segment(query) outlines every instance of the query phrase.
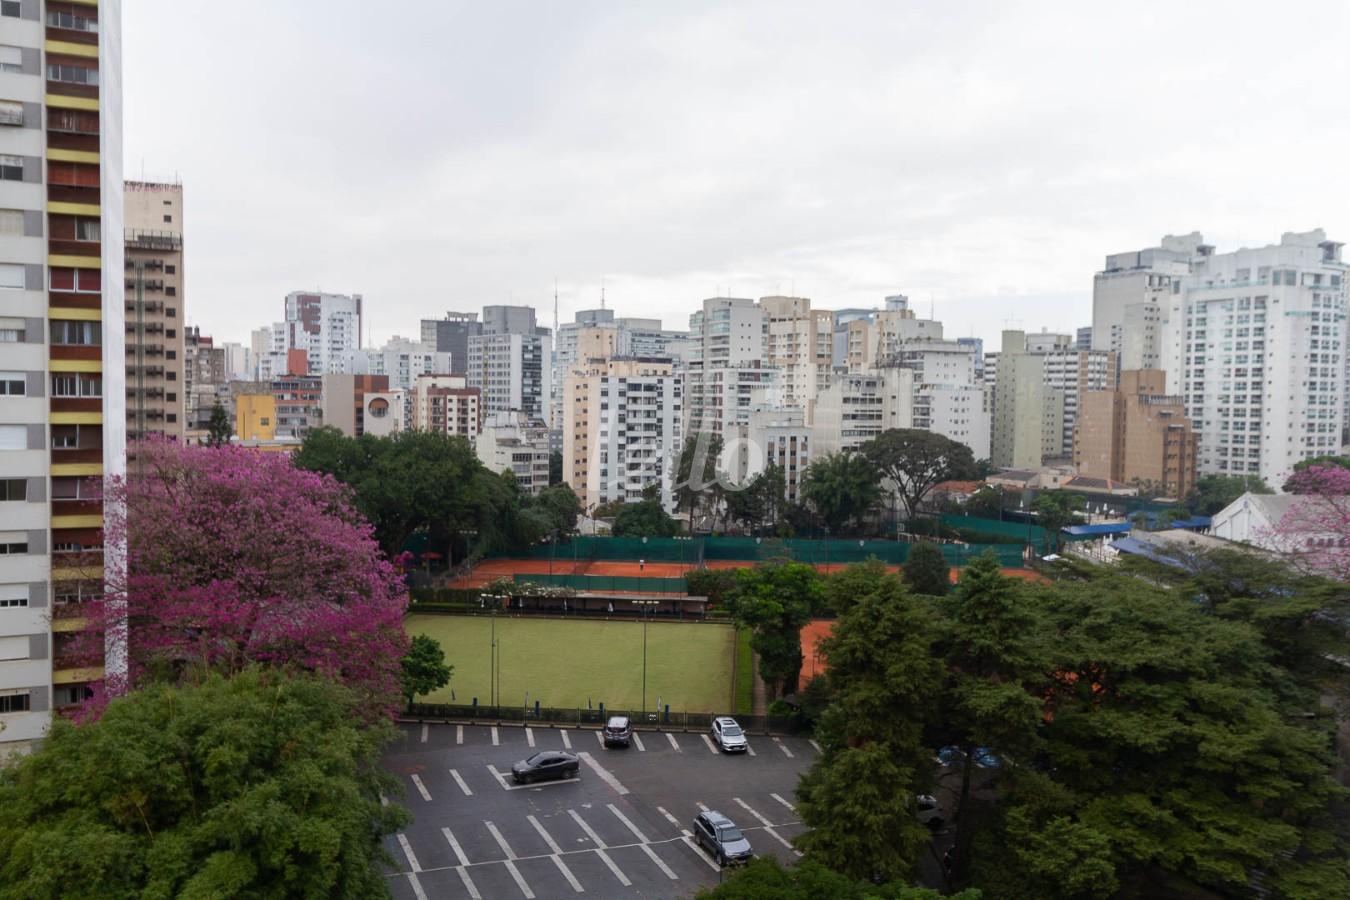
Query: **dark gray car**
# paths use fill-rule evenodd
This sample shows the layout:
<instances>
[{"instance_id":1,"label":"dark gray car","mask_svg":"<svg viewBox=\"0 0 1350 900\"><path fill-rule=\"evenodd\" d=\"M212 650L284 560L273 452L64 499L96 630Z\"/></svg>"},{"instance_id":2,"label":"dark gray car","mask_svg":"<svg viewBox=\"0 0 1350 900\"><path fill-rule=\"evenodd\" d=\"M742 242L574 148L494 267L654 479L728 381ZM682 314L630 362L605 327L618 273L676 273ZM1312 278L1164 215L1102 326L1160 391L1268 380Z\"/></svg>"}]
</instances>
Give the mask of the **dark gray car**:
<instances>
[{"instance_id":1,"label":"dark gray car","mask_svg":"<svg viewBox=\"0 0 1350 900\"><path fill-rule=\"evenodd\" d=\"M754 857L750 844L738 827L727 817L716 811L709 810L696 817L694 824L694 833L696 841L711 853L721 866L746 863Z\"/></svg>"},{"instance_id":2,"label":"dark gray car","mask_svg":"<svg viewBox=\"0 0 1350 900\"><path fill-rule=\"evenodd\" d=\"M543 751L512 765L512 776L514 781L523 784L544 780L578 777L579 773L579 758L572 754L560 751Z\"/></svg>"}]
</instances>

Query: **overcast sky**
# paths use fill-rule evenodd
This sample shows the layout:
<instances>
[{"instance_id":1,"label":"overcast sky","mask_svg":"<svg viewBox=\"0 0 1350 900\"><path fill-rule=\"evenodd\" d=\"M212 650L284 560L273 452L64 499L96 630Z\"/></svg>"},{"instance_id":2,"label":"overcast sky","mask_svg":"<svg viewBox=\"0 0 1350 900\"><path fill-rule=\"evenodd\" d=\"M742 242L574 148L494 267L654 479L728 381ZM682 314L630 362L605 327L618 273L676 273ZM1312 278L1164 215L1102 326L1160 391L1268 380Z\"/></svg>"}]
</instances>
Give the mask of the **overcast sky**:
<instances>
[{"instance_id":1,"label":"overcast sky","mask_svg":"<svg viewBox=\"0 0 1350 900\"><path fill-rule=\"evenodd\" d=\"M1091 279L1107 253L1153 246L1163 234L1199 230L1221 250L1276 242L1283 231L1324 227L1333 239L1350 240L1346 43L1350 3L916 3L882 2L647 3L294 0L133 0L124 4L126 177L181 178L186 195L187 319L220 340L246 341L250 329L280 319L290 289L364 293L376 343L394 334L416 337L419 319L494 303L534 304L549 326L555 277L563 321L606 296L620 315L658 316L679 329L704 296L797 293L820 307L874 306L898 291L946 323L948 336L973 333L992 342L1003 327L1066 330L1091 323Z\"/></svg>"}]
</instances>

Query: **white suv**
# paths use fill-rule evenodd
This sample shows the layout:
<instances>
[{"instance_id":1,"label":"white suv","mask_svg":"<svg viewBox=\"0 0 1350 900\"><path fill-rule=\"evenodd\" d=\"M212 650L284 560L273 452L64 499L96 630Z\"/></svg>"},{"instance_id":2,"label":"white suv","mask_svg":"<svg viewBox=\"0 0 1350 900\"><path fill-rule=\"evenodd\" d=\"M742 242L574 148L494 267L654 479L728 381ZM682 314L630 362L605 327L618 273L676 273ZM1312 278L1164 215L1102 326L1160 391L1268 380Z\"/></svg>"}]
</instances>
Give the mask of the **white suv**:
<instances>
[{"instance_id":1,"label":"white suv","mask_svg":"<svg viewBox=\"0 0 1350 900\"><path fill-rule=\"evenodd\" d=\"M712 722L711 729L712 738L725 753L746 752L748 745L744 732L732 717L716 717Z\"/></svg>"}]
</instances>

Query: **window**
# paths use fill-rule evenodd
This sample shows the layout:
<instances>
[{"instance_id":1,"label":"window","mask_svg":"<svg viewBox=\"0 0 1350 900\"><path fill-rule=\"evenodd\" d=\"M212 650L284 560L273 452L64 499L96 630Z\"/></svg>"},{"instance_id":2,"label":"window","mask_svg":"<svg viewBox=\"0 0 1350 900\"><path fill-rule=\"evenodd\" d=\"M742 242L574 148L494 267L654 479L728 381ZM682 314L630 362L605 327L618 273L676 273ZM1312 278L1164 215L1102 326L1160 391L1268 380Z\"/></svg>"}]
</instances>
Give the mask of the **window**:
<instances>
[{"instance_id":1,"label":"window","mask_svg":"<svg viewBox=\"0 0 1350 900\"><path fill-rule=\"evenodd\" d=\"M0 16L13 17L17 18L21 16L21 5L20 0L0 0Z\"/></svg>"},{"instance_id":2,"label":"window","mask_svg":"<svg viewBox=\"0 0 1350 900\"><path fill-rule=\"evenodd\" d=\"M57 476L52 478L52 500L59 500L97 499L95 486L91 482L84 478L72 476Z\"/></svg>"},{"instance_id":3,"label":"window","mask_svg":"<svg viewBox=\"0 0 1350 900\"><path fill-rule=\"evenodd\" d=\"M0 555L11 555L26 554L28 550L27 534L23 532L0 532Z\"/></svg>"},{"instance_id":4,"label":"window","mask_svg":"<svg viewBox=\"0 0 1350 900\"><path fill-rule=\"evenodd\" d=\"M0 372L0 396L26 396L26 378L24 374L19 372Z\"/></svg>"},{"instance_id":5,"label":"window","mask_svg":"<svg viewBox=\"0 0 1350 900\"><path fill-rule=\"evenodd\" d=\"M0 450L28 450L27 426L22 424L10 425L0 425Z\"/></svg>"},{"instance_id":6,"label":"window","mask_svg":"<svg viewBox=\"0 0 1350 900\"><path fill-rule=\"evenodd\" d=\"M23 342L26 337L26 325L25 320L16 318L0 317L0 343L11 342Z\"/></svg>"},{"instance_id":7,"label":"window","mask_svg":"<svg viewBox=\"0 0 1350 900\"><path fill-rule=\"evenodd\" d=\"M101 274L99 269L83 269L52 267L50 271L50 290L57 291L83 293L98 293L101 289Z\"/></svg>"},{"instance_id":8,"label":"window","mask_svg":"<svg viewBox=\"0 0 1350 900\"><path fill-rule=\"evenodd\" d=\"M27 478L8 478L0 480L0 502L20 502L27 500Z\"/></svg>"},{"instance_id":9,"label":"window","mask_svg":"<svg viewBox=\"0 0 1350 900\"><path fill-rule=\"evenodd\" d=\"M0 584L0 609L22 607L27 607L29 602L28 589L26 584Z\"/></svg>"},{"instance_id":10,"label":"window","mask_svg":"<svg viewBox=\"0 0 1350 900\"><path fill-rule=\"evenodd\" d=\"M100 240L100 220L92 218L78 217L75 223L75 239L79 241L85 241L96 242Z\"/></svg>"},{"instance_id":11,"label":"window","mask_svg":"<svg viewBox=\"0 0 1350 900\"><path fill-rule=\"evenodd\" d=\"M94 68L64 64L47 64L47 76L49 81L88 85L98 85L98 70Z\"/></svg>"},{"instance_id":12,"label":"window","mask_svg":"<svg viewBox=\"0 0 1350 900\"><path fill-rule=\"evenodd\" d=\"M15 235L23 235L25 231L24 211L15 209L0 209L0 234Z\"/></svg>"},{"instance_id":13,"label":"window","mask_svg":"<svg viewBox=\"0 0 1350 900\"><path fill-rule=\"evenodd\" d=\"M19 47L7 45L0 45L0 72L18 73L22 72L22 51Z\"/></svg>"},{"instance_id":14,"label":"window","mask_svg":"<svg viewBox=\"0 0 1350 900\"><path fill-rule=\"evenodd\" d=\"M20 693L0 694L0 714L26 712L30 711L31 696L29 692L25 691ZM10 6L9 2L4 2L0 7ZM18 15L4 12L3 15ZM12 4L18 6L17 1Z\"/></svg>"},{"instance_id":15,"label":"window","mask_svg":"<svg viewBox=\"0 0 1350 900\"><path fill-rule=\"evenodd\" d=\"M24 126L24 107L20 101L0 100L0 125ZM11 180L21 180L22 163L20 158L20 175Z\"/></svg>"},{"instance_id":16,"label":"window","mask_svg":"<svg viewBox=\"0 0 1350 900\"><path fill-rule=\"evenodd\" d=\"M16 264L0 264L0 289L23 290L26 286L25 266Z\"/></svg>"},{"instance_id":17,"label":"window","mask_svg":"<svg viewBox=\"0 0 1350 900\"><path fill-rule=\"evenodd\" d=\"M166 223L172 223L172 215L166 214L163 217L163 221Z\"/></svg>"},{"instance_id":18,"label":"window","mask_svg":"<svg viewBox=\"0 0 1350 900\"><path fill-rule=\"evenodd\" d=\"M96 321L68 320L51 320L52 345L73 345L96 346L101 344L101 323Z\"/></svg>"},{"instance_id":19,"label":"window","mask_svg":"<svg viewBox=\"0 0 1350 900\"><path fill-rule=\"evenodd\" d=\"M79 14L68 12L48 11L47 24L52 27L89 32L98 32L98 24L95 20Z\"/></svg>"},{"instance_id":20,"label":"window","mask_svg":"<svg viewBox=\"0 0 1350 900\"><path fill-rule=\"evenodd\" d=\"M171 264L167 264L164 270L166 274L176 274L176 265Z\"/></svg>"}]
</instances>

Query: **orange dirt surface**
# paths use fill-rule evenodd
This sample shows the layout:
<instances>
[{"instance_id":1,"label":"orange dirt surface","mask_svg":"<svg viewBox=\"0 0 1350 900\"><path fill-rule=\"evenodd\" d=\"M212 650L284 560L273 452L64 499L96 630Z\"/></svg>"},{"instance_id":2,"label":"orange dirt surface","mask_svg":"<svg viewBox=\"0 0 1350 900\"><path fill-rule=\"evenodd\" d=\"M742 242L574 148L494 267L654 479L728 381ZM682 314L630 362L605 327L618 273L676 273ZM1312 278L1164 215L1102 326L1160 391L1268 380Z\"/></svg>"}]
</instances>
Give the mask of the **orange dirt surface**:
<instances>
[{"instance_id":1,"label":"orange dirt surface","mask_svg":"<svg viewBox=\"0 0 1350 900\"><path fill-rule=\"evenodd\" d=\"M581 575L672 578L683 577L692 567L684 563L670 562L648 562L643 566L634 561L576 560L559 556L550 564L549 559L488 559L476 566L468 576L456 578L447 586L456 587L480 587L497 578L518 575L575 574ZM714 560L705 562L706 568L716 570L730 570L754 567L755 561ZM1045 583L1046 579L1038 573L1026 569L1004 568L1002 574L1035 583ZM823 574L835 574L847 568L849 563L816 564L815 569ZM959 569L951 568L949 577L954 584L958 580ZM890 573L900 573L901 566L887 566Z\"/></svg>"}]
</instances>

